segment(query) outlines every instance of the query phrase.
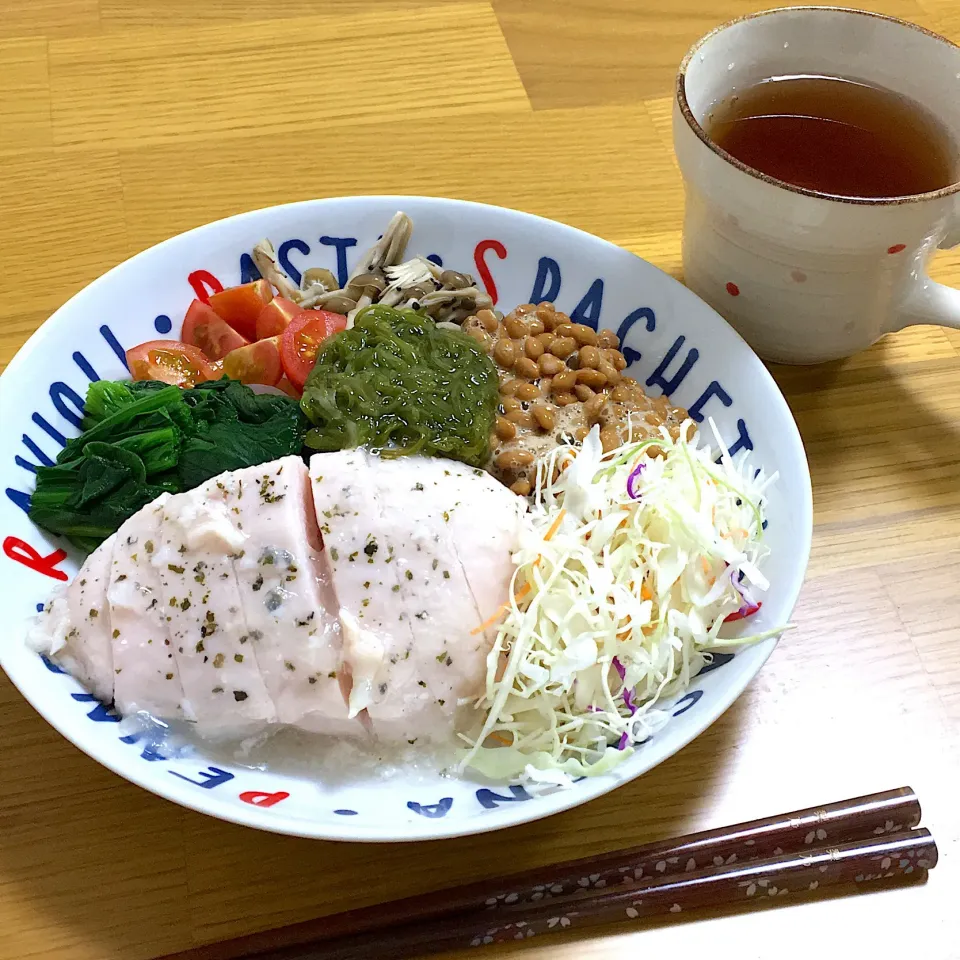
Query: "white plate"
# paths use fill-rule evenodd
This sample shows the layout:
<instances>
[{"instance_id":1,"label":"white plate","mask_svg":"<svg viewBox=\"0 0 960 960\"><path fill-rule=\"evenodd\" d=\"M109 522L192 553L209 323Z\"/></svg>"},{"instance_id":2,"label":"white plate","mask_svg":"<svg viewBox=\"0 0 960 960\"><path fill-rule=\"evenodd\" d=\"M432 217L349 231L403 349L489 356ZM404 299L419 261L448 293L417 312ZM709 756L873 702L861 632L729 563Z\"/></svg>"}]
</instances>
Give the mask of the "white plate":
<instances>
[{"instance_id":1,"label":"white plate","mask_svg":"<svg viewBox=\"0 0 960 960\"><path fill-rule=\"evenodd\" d=\"M765 568L772 585L761 612L750 621L750 631L783 625L792 613L807 563L811 538L811 486L803 447L792 416L774 381L751 349L715 312L674 279L623 249L567 226L511 210L453 200L406 197L360 197L310 201L255 211L201 227L153 247L110 271L66 303L31 337L0 378L1 520L4 554L0 595L6 626L0 648L0 664L34 708L68 739L109 769L161 796L228 821L298 836L361 841L423 840L490 831L536 819L584 803L644 773L686 745L727 709L758 671L775 646L773 639L716 661L676 703L669 724L612 773L545 796L531 797L523 790L411 771L390 778L345 776L335 785L213 761L201 754L166 759L119 735L114 714L22 645L25 624L56 582L33 567L49 568L57 557L36 564L22 560L49 556L67 545L35 528L24 511L33 483L31 464L55 459L65 437L74 436L89 379L124 377L123 348L177 331L194 292L187 276L205 270L227 287L251 278L249 251L264 236L272 239L290 273L320 265L344 275L399 208L411 215L415 228L408 252L439 256L445 266L480 276L505 312L531 299L550 299L579 320L619 332L632 373L653 394L664 392L698 418L713 416L731 449L749 445L756 463L781 474L770 500L768 536L772 554ZM78 557L73 553L55 567L72 577Z\"/></svg>"}]
</instances>

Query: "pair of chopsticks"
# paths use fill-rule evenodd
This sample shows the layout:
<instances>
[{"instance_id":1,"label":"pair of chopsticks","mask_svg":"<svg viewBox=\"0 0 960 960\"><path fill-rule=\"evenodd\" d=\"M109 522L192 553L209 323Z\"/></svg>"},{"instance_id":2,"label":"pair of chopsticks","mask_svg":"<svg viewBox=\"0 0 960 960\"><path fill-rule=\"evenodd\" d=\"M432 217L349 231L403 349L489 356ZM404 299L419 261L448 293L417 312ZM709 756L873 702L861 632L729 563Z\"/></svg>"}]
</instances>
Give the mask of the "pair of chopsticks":
<instances>
[{"instance_id":1,"label":"pair of chopsticks","mask_svg":"<svg viewBox=\"0 0 960 960\"><path fill-rule=\"evenodd\" d=\"M929 830L917 827L922 811L913 790L904 788L545 867L526 872L351 911L170 956L163 960L363 960L374 957L405 958L468 947L524 940L554 932L583 929L616 922L682 914L695 909L750 902L792 902L799 895L843 884L920 880L937 864L937 848Z\"/></svg>"}]
</instances>

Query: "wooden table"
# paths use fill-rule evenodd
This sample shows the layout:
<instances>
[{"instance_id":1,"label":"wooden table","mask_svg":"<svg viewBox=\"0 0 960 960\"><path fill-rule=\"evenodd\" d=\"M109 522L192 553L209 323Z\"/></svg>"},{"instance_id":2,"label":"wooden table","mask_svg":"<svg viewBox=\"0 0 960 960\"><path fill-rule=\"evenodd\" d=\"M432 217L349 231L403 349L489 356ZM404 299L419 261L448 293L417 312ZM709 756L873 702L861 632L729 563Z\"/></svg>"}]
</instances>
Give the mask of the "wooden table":
<instances>
[{"instance_id":1,"label":"wooden table","mask_svg":"<svg viewBox=\"0 0 960 960\"><path fill-rule=\"evenodd\" d=\"M687 749L640 780L576 811L501 834L412 846L368 846L299 841L223 824L156 798L102 769L57 735L0 675L0 957L21 960L135 960L503 871L905 784L917 789L941 850L941 864L925 887L680 923L498 952L499 957L587 958L670 950L670 956L807 957L815 946L824 957L924 955L934 960L960 956L957 892L960 888L960 333L915 327L842 364L775 370L806 441L815 492L815 547L796 622L756 681L727 714ZM680 269L681 181L671 152L670 101L675 67L688 45L717 22L765 5L761 0L654 4L615 0L382 0L292 0L269 7L244 0L0 0L0 363L63 301L116 262L181 230L250 208L317 196L361 193L427 193L488 201L563 220L622 245L678 276ZM878 8L960 39L960 0L880 0ZM933 275L960 283L960 252L940 255Z\"/></svg>"}]
</instances>

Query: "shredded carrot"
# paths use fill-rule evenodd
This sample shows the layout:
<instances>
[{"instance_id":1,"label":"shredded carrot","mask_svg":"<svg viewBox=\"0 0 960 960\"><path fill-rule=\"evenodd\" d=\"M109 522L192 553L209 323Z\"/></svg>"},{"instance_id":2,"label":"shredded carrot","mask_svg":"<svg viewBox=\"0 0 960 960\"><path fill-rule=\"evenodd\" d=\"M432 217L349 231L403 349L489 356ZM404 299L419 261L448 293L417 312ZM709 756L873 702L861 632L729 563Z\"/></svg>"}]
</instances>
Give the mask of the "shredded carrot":
<instances>
[{"instance_id":1,"label":"shredded carrot","mask_svg":"<svg viewBox=\"0 0 960 960\"><path fill-rule=\"evenodd\" d=\"M652 591L644 580L641 584L641 588L640 593L641 599L645 601L653 599L653 595Z\"/></svg>"},{"instance_id":2,"label":"shredded carrot","mask_svg":"<svg viewBox=\"0 0 960 960\"><path fill-rule=\"evenodd\" d=\"M508 739L502 735L496 732L492 732L490 735L491 738L506 746L511 746L513 741Z\"/></svg>"},{"instance_id":3,"label":"shredded carrot","mask_svg":"<svg viewBox=\"0 0 960 960\"><path fill-rule=\"evenodd\" d=\"M725 539L729 539L736 535L741 535L745 538L749 538L749 532L744 528L732 528L732 529L720 535Z\"/></svg>"},{"instance_id":4,"label":"shredded carrot","mask_svg":"<svg viewBox=\"0 0 960 960\"><path fill-rule=\"evenodd\" d=\"M705 557L701 557L701 565L704 572L705 576L709 577L711 574L711 568L708 562Z\"/></svg>"},{"instance_id":5,"label":"shredded carrot","mask_svg":"<svg viewBox=\"0 0 960 960\"><path fill-rule=\"evenodd\" d=\"M494 624L511 606L510 602L505 602L494 614L480 625L471 631L471 635L475 635L483 632ZM532 588L531 582L527 582L514 594L514 601L518 602L526 596Z\"/></svg>"},{"instance_id":6,"label":"shredded carrot","mask_svg":"<svg viewBox=\"0 0 960 960\"><path fill-rule=\"evenodd\" d=\"M566 514L566 509L561 509L551 525L548 531L543 538L544 542L551 540L558 530Z\"/></svg>"}]
</instances>

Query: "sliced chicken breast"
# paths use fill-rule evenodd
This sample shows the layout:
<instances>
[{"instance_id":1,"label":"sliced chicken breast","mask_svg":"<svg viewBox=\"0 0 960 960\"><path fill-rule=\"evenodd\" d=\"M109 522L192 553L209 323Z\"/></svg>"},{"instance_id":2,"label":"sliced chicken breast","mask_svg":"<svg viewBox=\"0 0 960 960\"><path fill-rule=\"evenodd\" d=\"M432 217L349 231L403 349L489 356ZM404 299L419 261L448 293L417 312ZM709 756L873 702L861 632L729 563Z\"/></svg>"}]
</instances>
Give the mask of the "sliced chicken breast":
<instances>
[{"instance_id":1,"label":"sliced chicken breast","mask_svg":"<svg viewBox=\"0 0 960 960\"><path fill-rule=\"evenodd\" d=\"M482 693L490 636L472 632L495 610L483 613L469 581L468 567L475 571L484 601L499 583L498 607L506 598L512 567L510 552L515 546L519 499L505 489L506 500L490 496L485 482L468 468L443 460L415 457L382 460L360 449L334 454L317 454L310 462L314 496L332 564L345 635L344 657L353 670L356 691L359 677L363 677L369 691L368 712L378 737L391 740L448 737L452 732L458 704ZM478 549L490 570L480 571L478 562L464 563L460 556L473 550L474 542L456 543L455 529L474 536L485 521L503 533L483 536ZM356 572L377 563L379 556L384 558L375 581L360 583ZM356 568L359 544L376 545L373 556ZM509 516L489 519L476 506L475 499ZM358 596L368 601L354 624L350 598ZM455 522L457 512L479 514L476 521ZM341 557L340 544L351 552ZM364 660L357 666L358 650Z\"/></svg>"},{"instance_id":2,"label":"sliced chicken breast","mask_svg":"<svg viewBox=\"0 0 960 960\"><path fill-rule=\"evenodd\" d=\"M279 722L330 735L360 735L364 732L359 720L349 718L344 685L348 679L340 673L341 629L329 570L320 541L307 469L300 457L290 456L266 465L240 470L220 476L211 496L225 504L246 537L244 548L233 552L233 568L236 573L249 642L269 694L275 704Z\"/></svg>"},{"instance_id":3,"label":"sliced chicken breast","mask_svg":"<svg viewBox=\"0 0 960 960\"><path fill-rule=\"evenodd\" d=\"M360 449L315 455L310 462L311 489L336 593L343 636L343 660L351 686L349 702L351 717L366 711L372 720L393 718L392 706L380 708L388 692L388 669L391 660L398 662L411 658L414 640L408 618L398 601L399 587L397 566L380 535L383 525L380 509L373 494L366 453ZM428 694L415 686L407 687L403 695L413 703L427 702ZM399 716L404 716L406 698ZM373 730L380 734L376 721Z\"/></svg>"},{"instance_id":4,"label":"sliced chicken breast","mask_svg":"<svg viewBox=\"0 0 960 960\"><path fill-rule=\"evenodd\" d=\"M195 719L189 704L184 708L183 690L171 638L171 623L163 596L159 575L152 565L151 557L160 542L160 518L170 495L164 494L126 521L117 532L112 557L107 595L110 611L115 681L114 698L117 709L123 716L142 711L162 719Z\"/></svg>"},{"instance_id":5,"label":"sliced chicken breast","mask_svg":"<svg viewBox=\"0 0 960 960\"><path fill-rule=\"evenodd\" d=\"M415 657L387 665L388 689L396 702L413 682L429 693L434 705L423 719L425 724L439 723L448 734L454 726L454 716L461 699L475 697L481 692L489 643L483 633L470 633L483 621L458 558L450 529L454 515L470 502L460 483L454 485L451 461L417 457L382 460L369 456L368 466L384 522L384 536L389 550L395 552L400 584L399 599L410 619L415 645Z\"/></svg>"},{"instance_id":6,"label":"sliced chicken breast","mask_svg":"<svg viewBox=\"0 0 960 960\"><path fill-rule=\"evenodd\" d=\"M224 482L219 476L188 492L172 496L160 507L158 538L150 558L161 584L161 600L170 623L171 639L185 698L196 719L198 731L208 735L246 736L277 720L277 711L267 689L257 661L257 652L244 616L240 587L232 561L248 544L237 505L231 506L222 495Z\"/></svg>"},{"instance_id":7,"label":"sliced chicken breast","mask_svg":"<svg viewBox=\"0 0 960 960\"><path fill-rule=\"evenodd\" d=\"M458 462L446 462L443 468L444 482L449 488L454 503L443 531L456 555L473 597L479 616L477 624L485 622L497 611L507 598L515 567L510 557L519 544L520 518L526 503L487 472ZM496 625L485 632L491 645L498 631Z\"/></svg>"},{"instance_id":8,"label":"sliced chicken breast","mask_svg":"<svg viewBox=\"0 0 960 960\"><path fill-rule=\"evenodd\" d=\"M106 596L111 563L111 555L116 535L112 535L88 557L74 579L61 595L51 599L27 640L33 648L52 657L91 693L104 703L111 703L114 693L114 674L110 614Z\"/></svg>"}]
</instances>

